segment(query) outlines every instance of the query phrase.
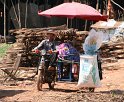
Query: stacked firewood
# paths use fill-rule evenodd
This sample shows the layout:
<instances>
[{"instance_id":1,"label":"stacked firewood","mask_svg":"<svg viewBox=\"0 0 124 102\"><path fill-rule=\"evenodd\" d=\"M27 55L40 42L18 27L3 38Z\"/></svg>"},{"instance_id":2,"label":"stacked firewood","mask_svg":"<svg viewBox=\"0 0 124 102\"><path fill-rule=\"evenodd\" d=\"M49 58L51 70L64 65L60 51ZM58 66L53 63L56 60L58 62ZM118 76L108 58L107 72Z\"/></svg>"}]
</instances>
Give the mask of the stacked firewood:
<instances>
[{"instance_id":1,"label":"stacked firewood","mask_svg":"<svg viewBox=\"0 0 124 102\"><path fill-rule=\"evenodd\" d=\"M56 35L57 36L56 40L62 43L62 42L66 42L70 43L76 48L80 51L81 50L82 52L82 48L80 47L79 47L78 43L81 44L83 41L85 37L83 36L85 35L80 34L76 34L76 30L74 29L68 29L64 26L60 26L62 27L57 27L45 28L41 28L29 29L25 29L27 28L16 30L12 30L10 31L11 35L17 36L16 37L16 43L14 43L12 48L11 51L14 52L18 53L22 53L22 57L21 66L36 66L39 58L38 56L35 56L31 54L31 50L35 47L46 37L47 33L49 33L49 29L53 30L53 31ZM79 41L77 42L79 43L75 42L73 41ZM80 36L77 36L78 35Z\"/></svg>"},{"instance_id":2,"label":"stacked firewood","mask_svg":"<svg viewBox=\"0 0 124 102\"><path fill-rule=\"evenodd\" d=\"M124 59L124 36L120 36L122 37L118 37L110 40L107 44L103 44L101 48L101 54L103 61L104 62L108 63L109 62L110 63L119 61L117 60L120 59Z\"/></svg>"},{"instance_id":3,"label":"stacked firewood","mask_svg":"<svg viewBox=\"0 0 124 102\"><path fill-rule=\"evenodd\" d=\"M106 44L105 44L101 47L103 54L101 55L105 58L110 57L123 58L124 58L124 42L122 42L118 43Z\"/></svg>"},{"instance_id":4,"label":"stacked firewood","mask_svg":"<svg viewBox=\"0 0 124 102\"><path fill-rule=\"evenodd\" d=\"M109 42L107 43L102 45L101 49L102 53L101 55L104 60L104 62L111 62L115 61L114 62L119 60L117 59L124 59L124 39L123 32L124 32L122 29L122 32L118 34L112 36Z\"/></svg>"},{"instance_id":5,"label":"stacked firewood","mask_svg":"<svg viewBox=\"0 0 124 102\"><path fill-rule=\"evenodd\" d=\"M27 28L12 30L11 29L10 34L15 36L16 38L16 43L14 43L12 48L8 51L7 52L7 56L11 59L13 60L18 53L21 53L22 55L21 67L22 66L26 67L27 66L36 66L38 62L39 57L38 56L34 56L31 52L31 50L39 44L46 36L49 31L49 29L53 30L57 37L56 40L57 40L62 43L63 42L68 42L72 44L81 54L84 53L82 44L84 43L86 36L87 38L88 32L89 31L78 31L74 29L69 29L65 26L61 26L57 27L41 28L25 29ZM106 44L103 44L101 48L101 56L103 60L109 62L116 61L117 59L124 58L124 41L120 41L119 39L119 42L110 42Z\"/></svg>"},{"instance_id":6,"label":"stacked firewood","mask_svg":"<svg viewBox=\"0 0 124 102\"><path fill-rule=\"evenodd\" d=\"M83 44L85 40L85 39L88 35L88 31L77 31L76 34L74 44L75 48L81 53L84 53L83 48Z\"/></svg>"}]
</instances>

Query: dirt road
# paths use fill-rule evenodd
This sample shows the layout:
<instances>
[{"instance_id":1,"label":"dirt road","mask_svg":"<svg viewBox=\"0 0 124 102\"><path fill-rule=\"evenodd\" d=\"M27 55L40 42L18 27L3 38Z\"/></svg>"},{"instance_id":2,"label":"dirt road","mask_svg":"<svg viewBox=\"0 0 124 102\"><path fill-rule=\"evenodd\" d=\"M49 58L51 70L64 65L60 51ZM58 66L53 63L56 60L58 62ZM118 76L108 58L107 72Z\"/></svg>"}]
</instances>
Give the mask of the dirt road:
<instances>
[{"instance_id":1,"label":"dirt road","mask_svg":"<svg viewBox=\"0 0 124 102\"><path fill-rule=\"evenodd\" d=\"M36 86L36 82L35 80L31 81L28 80L26 81L15 82L11 84L10 83L2 85L4 84L1 84L0 87L0 102L124 102L124 73L124 60L120 60L119 62L114 65L116 66L113 70L111 69L107 70L103 70L103 80L101 81L102 85L100 88L96 88L94 93L89 93L86 89L84 90L78 90L76 87L77 83L59 82L56 83L55 90L50 90L49 91L48 86L46 83L43 87L43 90L41 91L37 91ZM102 65L104 66L109 67L112 65Z\"/></svg>"}]
</instances>

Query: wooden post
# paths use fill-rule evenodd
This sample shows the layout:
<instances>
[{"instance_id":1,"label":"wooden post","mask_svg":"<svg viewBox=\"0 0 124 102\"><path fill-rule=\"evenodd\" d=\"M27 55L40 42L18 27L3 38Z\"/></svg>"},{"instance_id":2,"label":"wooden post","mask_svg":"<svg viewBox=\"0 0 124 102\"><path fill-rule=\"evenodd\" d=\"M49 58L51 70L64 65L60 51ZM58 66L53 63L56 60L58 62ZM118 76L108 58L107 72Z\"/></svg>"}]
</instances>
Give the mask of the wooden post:
<instances>
[{"instance_id":1,"label":"wooden post","mask_svg":"<svg viewBox=\"0 0 124 102\"><path fill-rule=\"evenodd\" d=\"M99 0L97 0L96 8L99 12Z\"/></svg>"},{"instance_id":2,"label":"wooden post","mask_svg":"<svg viewBox=\"0 0 124 102\"><path fill-rule=\"evenodd\" d=\"M4 0L4 38L6 44L6 0Z\"/></svg>"},{"instance_id":3,"label":"wooden post","mask_svg":"<svg viewBox=\"0 0 124 102\"><path fill-rule=\"evenodd\" d=\"M108 0L107 12L107 14L110 18L111 7L111 3L110 0Z\"/></svg>"},{"instance_id":4,"label":"wooden post","mask_svg":"<svg viewBox=\"0 0 124 102\"><path fill-rule=\"evenodd\" d=\"M20 12L21 14L20 9L20 0L18 0L18 16L19 20L18 18L19 22L19 27L21 30L21 16Z\"/></svg>"},{"instance_id":5,"label":"wooden post","mask_svg":"<svg viewBox=\"0 0 124 102\"><path fill-rule=\"evenodd\" d=\"M28 0L27 0L25 5L26 5L25 18L25 28L27 28L27 18L28 6Z\"/></svg>"}]
</instances>

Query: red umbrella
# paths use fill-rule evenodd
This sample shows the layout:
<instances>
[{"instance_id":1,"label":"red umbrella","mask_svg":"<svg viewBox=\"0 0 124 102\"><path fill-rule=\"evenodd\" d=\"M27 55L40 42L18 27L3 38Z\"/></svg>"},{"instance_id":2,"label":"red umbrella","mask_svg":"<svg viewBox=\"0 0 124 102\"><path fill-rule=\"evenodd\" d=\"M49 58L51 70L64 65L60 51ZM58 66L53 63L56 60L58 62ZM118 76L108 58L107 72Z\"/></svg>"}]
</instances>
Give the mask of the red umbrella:
<instances>
[{"instance_id":1,"label":"red umbrella","mask_svg":"<svg viewBox=\"0 0 124 102\"><path fill-rule=\"evenodd\" d=\"M54 7L50 9L46 10L42 12L38 12L39 15L50 17L53 16L63 17L72 18L76 18L74 17L78 18L90 20L107 20L107 16L104 16L97 11L97 10L92 7L85 4L77 3L78 2L73 2L71 3L64 3Z\"/></svg>"}]
</instances>

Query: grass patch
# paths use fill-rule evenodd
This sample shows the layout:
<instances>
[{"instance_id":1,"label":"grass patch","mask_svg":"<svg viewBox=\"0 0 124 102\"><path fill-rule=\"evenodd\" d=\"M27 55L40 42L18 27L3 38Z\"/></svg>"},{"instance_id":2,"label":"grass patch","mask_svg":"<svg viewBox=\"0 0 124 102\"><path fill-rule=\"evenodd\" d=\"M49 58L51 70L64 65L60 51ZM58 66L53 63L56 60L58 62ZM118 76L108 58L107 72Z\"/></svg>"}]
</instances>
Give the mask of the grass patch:
<instances>
[{"instance_id":1,"label":"grass patch","mask_svg":"<svg viewBox=\"0 0 124 102\"><path fill-rule=\"evenodd\" d=\"M6 52L11 46L12 44L1 43L0 46L0 58L3 58L5 56Z\"/></svg>"}]
</instances>

